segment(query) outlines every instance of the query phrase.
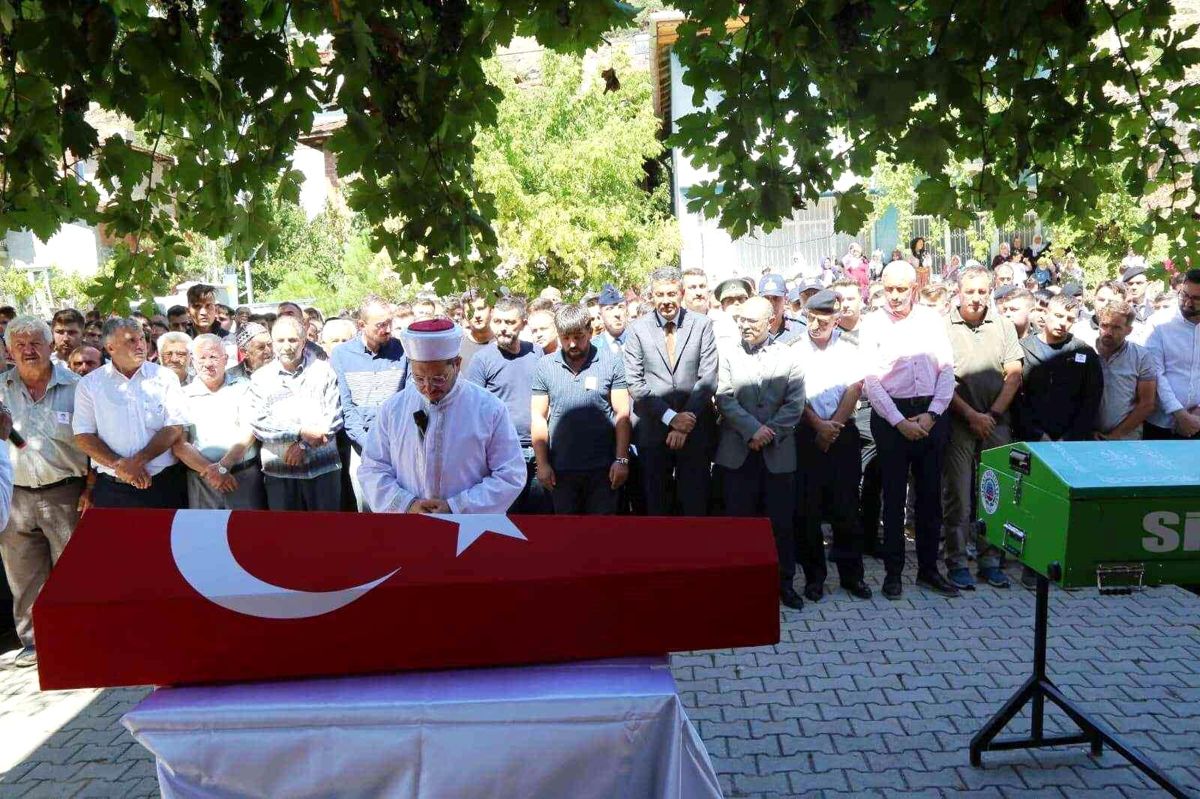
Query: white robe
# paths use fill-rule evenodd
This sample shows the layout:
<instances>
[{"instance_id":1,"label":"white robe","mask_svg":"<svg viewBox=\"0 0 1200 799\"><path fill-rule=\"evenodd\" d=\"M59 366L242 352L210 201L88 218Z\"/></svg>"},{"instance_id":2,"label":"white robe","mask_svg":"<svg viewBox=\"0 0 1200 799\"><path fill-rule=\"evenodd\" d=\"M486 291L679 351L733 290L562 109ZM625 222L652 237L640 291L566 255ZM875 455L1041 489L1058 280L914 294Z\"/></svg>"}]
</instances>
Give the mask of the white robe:
<instances>
[{"instance_id":1,"label":"white robe","mask_svg":"<svg viewBox=\"0 0 1200 799\"><path fill-rule=\"evenodd\" d=\"M451 391L435 405L424 398L412 383L381 405L362 452L358 476L367 504L375 512L405 512L415 499L444 499L453 513L506 513L523 489L528 475L516 431L503 402L484 389L459 377ZM413 415L422 409L429 418L422 436Z\"/></svg>"}]
</instances>

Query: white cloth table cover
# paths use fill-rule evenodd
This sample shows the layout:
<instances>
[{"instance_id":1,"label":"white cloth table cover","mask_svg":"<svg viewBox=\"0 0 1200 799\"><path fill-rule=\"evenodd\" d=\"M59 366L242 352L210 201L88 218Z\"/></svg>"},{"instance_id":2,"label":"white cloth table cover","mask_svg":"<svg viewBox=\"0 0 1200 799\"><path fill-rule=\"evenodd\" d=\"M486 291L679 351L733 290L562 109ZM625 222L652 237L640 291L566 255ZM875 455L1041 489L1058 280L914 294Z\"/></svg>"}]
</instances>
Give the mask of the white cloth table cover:
<instances>
[{"instance_id":1,"label":"white cloth table cover","mask_svg":"<svg viewBox=\"0 0 1200 799\"><path fill-rule=\"evenodd\" d=\"M229 797L454 797L586 799L652 797L719 799L721 790L704 746L684 713L665 659L626 659L609 661L515 668L410 673L381 676L159 689L123 718L123 725L156 757L160 789L166 799L225 799Z\"/></svg>"}]
</instances>

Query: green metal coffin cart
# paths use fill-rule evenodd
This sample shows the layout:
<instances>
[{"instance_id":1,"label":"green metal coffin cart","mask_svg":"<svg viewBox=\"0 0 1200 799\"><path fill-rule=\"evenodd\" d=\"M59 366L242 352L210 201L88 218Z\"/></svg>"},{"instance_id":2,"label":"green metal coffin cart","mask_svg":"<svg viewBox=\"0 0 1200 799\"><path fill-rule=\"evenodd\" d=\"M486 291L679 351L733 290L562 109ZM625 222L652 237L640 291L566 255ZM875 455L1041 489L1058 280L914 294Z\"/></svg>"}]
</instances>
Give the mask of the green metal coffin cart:
<instances>
[{"instance_id":1,"label":"green metal coffin cart","mask_svg":"<svg viewBox=\"0 0 1200 799\"><path fill-rule=\"evenodd\" d=\"M1064 589L1097 586L1102 593L1128 592L1143 586L1167 584L1200 584L1200 442L1185 441L1020 443L985 451L978 470L977 517L987 540L1037 573L1033 675L970 742L970 763L980 767L982 751L1043 747L1085 743L1098 755L1106 742L1175 797L1188 796L1151 761L1085 715L1062 694L1045 673L1049 586L1052 581ZM1059 706L1082 730L1078 735L1045 736L1043 727L1045 700ZM997 735L1027 703L1032 703L1030 736L995 741Z\"/></svg>"}]
</instances>

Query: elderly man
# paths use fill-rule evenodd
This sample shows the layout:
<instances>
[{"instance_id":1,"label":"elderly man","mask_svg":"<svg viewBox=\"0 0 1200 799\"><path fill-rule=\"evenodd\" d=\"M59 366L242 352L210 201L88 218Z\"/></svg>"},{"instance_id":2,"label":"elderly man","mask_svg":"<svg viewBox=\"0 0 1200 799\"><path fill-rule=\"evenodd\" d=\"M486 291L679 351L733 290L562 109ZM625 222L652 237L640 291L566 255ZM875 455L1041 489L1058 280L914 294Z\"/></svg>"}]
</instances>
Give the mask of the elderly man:
<instances>
[{"instance_id":1,"label":"elderly man","mask_svg":"<svg viewBox=\"0 0 1200 799\"><path fill-rule=\"evenodd\" d=\"M649 279L654 312L638 318L629 328L624 352L626 380L638 419L636 444L641 462L647 509L652 516L673 514L672 485L684 515L699 516L707 514L711 473L710 452L715 431L715 421L711 401L717 385L718 357L711 321L704 315L682 308L682 277L677 269L665 267L654 270Z\"/></svg>"},{"instance_id":2,"label":"elderly man","mask_svg":"<svg viewBox=\"0 0 1200 799\"><path fill-rule=\"evenodd\" d=\"M1095 346L1103 372L1103 393L1096 423L1096 439L1101 440L1136 440L1142 438L1143 424L1155 408L1158 376L1151 353L1129 339L1136 321L1136 313L1133 306L1123 300L1108 304L1096 313L1100 332Z\"/></svg>"},{"instance_id":3,"label":"elderly man","mask_svg":"<svg viewBox=\"0 0 1200 799\"><path fill-rule=\"evenodd\" d=\"M245 402L251 380L227 372L228 357L222 337L207 332L198 336L191 345L196 377L184 388L189 418L189 438L175 445L175 455L192 470L188 475L188 504L190 508L263 510L267 505L256 440L246 417Z\"/></svg>"},{"instance_id":4,"label":"elderly man","mask_svg":"<svg viewBox=\"0 0 1200 799\"><path fill-rule=\"evenodd\" d=\"M315 358L321 360L327 360L328 356L326 351L318 344L307 339L308 323L308 317L303 310L297 303L285 301L277 306L277 318L286 317L294 318L300 323L305 334L305 350L304 354L306 358Z\"/></svg>"},{"instance_id":5,"label":"elderly man","mask_svg":"<svg viewBox=\"0 0 1200 799\"><path fill-rule=\"evenodd\" d=\"M1148 339L1146 349L1152 354L1159 377L1157 383L1158 405L1147 420L1144 430L1146 439L1177 439L1200 440L1200 268L1187 271L1178 287L1178 312L1154 328Z\"/></svg>"},{"instance_id":6,"label":"elderly man","mask_svg":"<svg viewBox=\"0 0 1200 799\"><path fill-rule=\"evenodd\" d=\"M256 322L248 322L240 326L236 338L238 350L242 356L241 362L227 370L236 376L248 378L257 370L274 359L271 334L265 326Z\"/></svg>"},{"instance_id":7,"label":"elderly man","mask_svg":"<svg viewBox=\"0 0 1200 799\"><path fill-rule=\"evenodd\" d=\"M51 322L53 337L53 347L52 358L57 362L66 362L70 354L82 341L85 324L84 316L76 309L64 309L56 312L53 316Z\"/></svg>"},{"instance_id":8,"label":"elderly man","mask_svg":"<svg viewBox=\"0 0 1200 799\"><path fill-rule=\"evenodd\" d=\"M392 315L390 306L379 296L370 295L362 301L359 310L359 335L332 352L330 364L337 376L346 435L352 448L349 460L353 491L360 511L365 508L362 493L356 477L361 453L378 410L384 401L403 389L407 377L408 363L399 340L392 337Z\"/></svg>"},{"instance_id":9,"label":"elderly man","mask_svg":"<svg viewBox=\"0 0 1200 799\"><path fill-rule=\"evenodd\" d=\"M834 535L828 558L836 564L841 587L853 596L866 600L873 594L864 579L863 551L864 543L859 513L859 479L861 472L861 441L855 418L864 373L859 350L837 324L842 300L837 292L824 289L810 298L806 306L806 335L792 346L804 372L806 400L801 423L796 430L799 487L798 516L801 564L806 578L805 598L818 602L823 596L827 570L822 522L828 519Z\"/></svg>"},{"instance_id":10,"label":"elderly man","mask_svg":"<svg viewBox=\"0 0 1200 799\"><path fill-rule=\"evenodd\" d=\"M464 514L475 513L505 514L520 494L526 481L526 468L517 434L503 402L485 389L459 377L463 331L447 318L414 322L400 336L410 364L409 384L381 406L363 452L359 478L370 506L375 512Z\"/></svg>"},{"instance_id":11,"label":"elderly man","mask_svg":"<svg viewBox=\"0 0 1200 799\"><path fill-rule=\"evenodd\" d=\"M16 631L23 648L14 661L17 666L31 666L37 664L31 611L33 603L66 545L79 517L88 466L86 455L76 447L71 429L78 378L62 364L51 362L52 331L40 318L19 316L7 325L5 339L16 365L0 377L0 399L11 411L12 425L27 441L23 448L5 444L12 468L11 507L6 528L0 533L0 551L12 596Z\"/></svg>"},{"instance_id":12,"label":"elderly man","mask_svg":"<svg viewBox=\"0 0 1200 799\"><path fill-rule=\"evenodd\" d=\"M1022 352L1014 325L991 307L993 275L982 266L961 269L958 276L958 307L951 309L946 324L953 354L956 386L950 405L950 432L945 454L942 488L944 552L948 580L961 590L974 590L976 581L968 567L969 532L973 529L972 500L975 489L975 473L982 450L1011 443L1010 408L1021 385ZM995 588L1008 588L1010 582L1001 568L1001 551L984 540L977 541L979 575Z\"/></svg>"},{"instance_id":13,"label":"elderly man","mask_svg":"<svg viewBox=\"0 0 1200 799\"><path fill-rule=\"evenodd\" d=\"M603 352L590 343L590 313L580 305L564 305L556 311L555 318L560 347L558 354L540 359L532 375L531 438L536 458L538 481L549 490L556 514L615 514L618 507L618 491L628 478L630 436L629 401L621 358Z\"/></svg>"},{"instance_id":14,"label":"elderly man","mask_svg":"<svg viewBox=\"0 0 1200 799\"><path fill-rule=\"evenodd\" d=\"M796 543L794 526L796 454L793 432L804 406L804 384L798 359L791 348L769 346L772 305L765 297L753 297L742 304L734 316L742 336L740 346L729 349L721 360L716 400L723 418L714 462L723 470L723 489L726 514L739 517L767 515L771 523L779 559L780 600L787 608L800 609L804 602L794 588Z\"/></svg>"},{"instance_id":15,"label":"elderly man","mask_svg":"<svg viewBox=\"0 0 1200 799\"><path fill-rule=\"evenodd\" d=\"M358 335L358 330L355 322L351 319L339 318L333 318L326 321L320 335L320 345L332 356L335 350L343 344L352 340ZM397 335L393 317L391 327L393 338Z\"/></svg>"},{"instance_id":16,"label":"elderly man","mask_svg":"<svg viewBox=\"0 0 1200 799\"><path fill-rule=\"evenodd\" d=\"M496 347L479 352L463 375L465 379L483 387L503 402L516 429L526 466L526 481L521 493L509 511L521 514L529 513L538 514L551 512L552 505L548 491L537 478L537 463L532 440L532 389L534 372L543 355L542 351L531 342L521 340L520 335L525 325L526 317L524 302L510 297L501 297L492 309L491 323Z\"/></svg>"},{"instance_id":17,"label":"elderly man","mask_svg":"<svg viewBox=\"0 0 1200 799\"><path fill-rule=\"evenodd\" d=\"M71 421L76 446L90 457L98 473L91 503L97 507L186 508L186 474L171 449L183 436L187 422L186 403L177 375L166 368L146 361L147 344L141 325L132 318L116 318L104 323L104 345L111 361L80 380L76 389L74 414Z\"/></svg>"},{"instance_id":18,"label":"elderly man","mask_svg":"<svg viewBox=\"0 0 1200 799\"><path fill-rule=\"evenodd\" d=\"M336 434L343 426L343 417L337 378L327 362L307 352L304 321L293 316L280 316L272 327L272 343L275 359L252 374L248 398L250 427L261 443L260 454L268 507L272 510L307 510L338 511L341 506L341 463L336 444Z\"/></svg>"},{"instance_id":19,"label":"elderly man","mask_svg":"<svg viewBox=\"0 0 1200 799\"><path fill-rule=\"evenodd\" d=\"M911 472L915 478L915 525L918 567L917 584L949 597L959 592L938 570L938 550L942 519L940 496L943 458L949 426L945 414L954 392L953 354L943 320L934 310L916 304L917 270L905 261L892 261L883 271L885 307L864 319L860 345L866 368L864 388L872 407L871 429L877 446L883 486L883 542L880 550L886 568L882 592L887 599L899 599L902 594L901 576L904 565L904 520L907 482Z\"/></svg>"},{"instance_id":20,"label":"elderly man","mask_svg":"<svg viewBox=\"0 0 1200 799\"><path fill-rule=\"evenodd\" d=\"M69 369L79 377L83 377L100 367L102 363L102 356L100 350L88 344L83 344L76 348L70 355L67 362Z\"/></svg>"},{"instance_id":21,"label":"elderly man","mask_svg":"<svg viewBox=\"0 0 1200 799\"><path fill-rule=\"evenodd\" d=\"M157 346L159 364L171 370L177 377L182 385L186 385L191 377L189 371L191 356L191 347L192 339L185 333L174 331L163 334L158 340Z\"/></svg>"}]
</instances>

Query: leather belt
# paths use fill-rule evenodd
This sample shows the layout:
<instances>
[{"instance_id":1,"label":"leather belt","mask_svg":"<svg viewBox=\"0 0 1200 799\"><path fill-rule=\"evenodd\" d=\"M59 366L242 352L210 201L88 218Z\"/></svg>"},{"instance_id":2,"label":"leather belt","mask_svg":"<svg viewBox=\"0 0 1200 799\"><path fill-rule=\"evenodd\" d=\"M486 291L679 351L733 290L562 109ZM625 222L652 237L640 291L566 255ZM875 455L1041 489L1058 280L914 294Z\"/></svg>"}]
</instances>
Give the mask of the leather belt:
<instances>
[{"instance_id":1,"label":"leather belt","mask_svg":"<svg viewBox=\"0 0 1200 799\"><path fill-rule=\"evenodd\" d=\"M34 487L16 485L15 488L32 492L40 492L64 486L75 483L84 483L84 477L72 476L52 483Z\"/></svg>"}]
</instances>

